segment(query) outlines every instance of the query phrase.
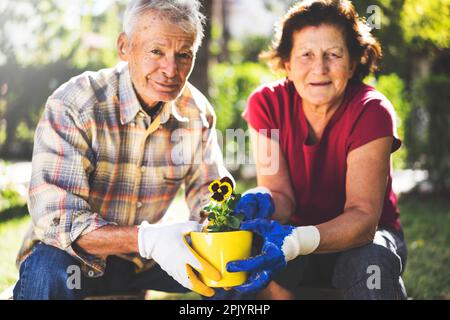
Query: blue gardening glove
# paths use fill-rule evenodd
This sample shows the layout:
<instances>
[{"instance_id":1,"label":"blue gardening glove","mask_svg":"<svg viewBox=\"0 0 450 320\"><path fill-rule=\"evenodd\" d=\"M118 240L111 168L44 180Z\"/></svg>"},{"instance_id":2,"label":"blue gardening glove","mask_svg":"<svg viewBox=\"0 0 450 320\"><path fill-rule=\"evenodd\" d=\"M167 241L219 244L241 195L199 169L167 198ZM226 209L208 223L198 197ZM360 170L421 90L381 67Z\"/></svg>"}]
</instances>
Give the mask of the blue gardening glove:
<instances>
[{"instance_id":1,"label":"blue gardening glove","mask_svg":"<svg viewBox=\"0 0 450 320\"><path fill-rule=\"evenodd\" d=\"M262 289L269 283L274 272L286 266L287 262L293 259L299 255L304 255L312 253L318 247L320 240L320 235L318 230L315 226L297 227L286 225L282 225L276 221L264 219L256 219L247 221L241 223L241 229L253 231L262 236L264 241L261 253L257 256L244 260L238 260L227 263L227 272L238 272L243 271L251 273L248 279L244 284L233 288L242 293L250 292Z\"/></svg>"},{"instance_id":2,"label":"blue gardening glove","mask_svg":"<svg viewBox=\"0 0 450 320\"><path fill-rule=\"evenodd\" d=\"M255 187L257 188L250 189L244 193L236 206L234 210L235 214L244 214L244 221L250 220L258 218L269 218L274 213L275 209L274 204L270 190L264 187Z\"/></svg>"}]
</instances>

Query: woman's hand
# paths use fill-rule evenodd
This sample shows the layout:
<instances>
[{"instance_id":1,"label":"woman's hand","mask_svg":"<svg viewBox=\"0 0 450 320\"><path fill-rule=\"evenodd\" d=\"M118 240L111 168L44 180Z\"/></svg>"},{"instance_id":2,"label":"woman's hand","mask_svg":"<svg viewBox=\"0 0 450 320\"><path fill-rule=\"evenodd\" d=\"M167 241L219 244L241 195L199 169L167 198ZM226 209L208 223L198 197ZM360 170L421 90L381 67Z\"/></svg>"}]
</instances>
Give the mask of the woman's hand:
<instances>
[{"instance_id":1,"label":"woman's hand","mask_svg":"<svg viewBox=\"0 0 450 320\"><path fill-rule=\"evenodd\" d=\"M243 271L252 273L247 281L242 285L234 287L235 290L242 292L249 292L262 289L268 284L271 279L273 272L286 266L287 262L293 259L299 255L304 255L312 253L318 247L320 240L320 235L318 230L315 226L299 227L295 227L288 225L282 225L276 221L264 219L255 219L241 223L241 229L253 231L263 237L264 243L260 254L245 260L238 260L227 263L227 272L238 272Z\"/></svg>"},{"instance_id":2,"label":"woman's hand","mask_svg":"<svg viewBox=\"0 0 450 320\"><path fill-rule=\"evenodd\" d=\"M244 193L236 206L234 210L235 214L244 214L244 221L246 221L258 218L263 218L267 219L271 217L275 211L274 202L270 190L264 187L255 187L257 188L250 189Z\"/></svg>"}]
</instances>

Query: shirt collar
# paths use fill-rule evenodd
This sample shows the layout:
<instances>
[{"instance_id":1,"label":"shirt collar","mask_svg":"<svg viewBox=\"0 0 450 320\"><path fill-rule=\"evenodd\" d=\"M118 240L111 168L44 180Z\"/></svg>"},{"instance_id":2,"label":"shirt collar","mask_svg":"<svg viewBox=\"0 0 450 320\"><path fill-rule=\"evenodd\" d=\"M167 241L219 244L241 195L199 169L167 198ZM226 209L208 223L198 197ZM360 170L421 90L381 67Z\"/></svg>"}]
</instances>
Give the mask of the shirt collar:
<instances>
[{"instance_id":1,"label":"shirt collar","mask_svg":"<svg viewBox=\"0 0 450 320\"><path fill-rule=\"evenodd\" d=\"M120 117L122 125L129 123L135 118L137 114L142 108L132 84L131 77L129 72L128 63L121 63L118 68L120 76L119 85L119 89ZM190 120L181 114L180 110L182 106L183 95L173 101L166 102L162 108L160 115L161 115L160 122L162 124L167 122L172 114L175 119L181 122L187 122Z\"/></svg>"},{"instance_id":2,"label":"shirt collar","mask_svg":"<svg viewBox=\"0 0 450 320\"><path fill-rule=\"evenodd\" d=\"M121 124L123 125L128 123L133 120L141 108L141 106L138 100L132 84L131 79L129 72L128 63L121 63L118 68L120 76L119 79L119 92L120 116Z\"/></svg>"}]
</instances>

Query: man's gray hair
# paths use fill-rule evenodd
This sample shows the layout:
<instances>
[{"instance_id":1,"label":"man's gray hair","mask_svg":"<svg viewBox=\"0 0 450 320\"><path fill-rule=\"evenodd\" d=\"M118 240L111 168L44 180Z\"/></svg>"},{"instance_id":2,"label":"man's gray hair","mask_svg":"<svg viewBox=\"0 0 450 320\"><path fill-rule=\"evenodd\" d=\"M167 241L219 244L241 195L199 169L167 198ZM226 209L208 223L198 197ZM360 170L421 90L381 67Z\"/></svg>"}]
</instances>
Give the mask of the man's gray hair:
<instances>
[{"instance_id":1,"label":"man's gray hair","mask_svg":"<svg viewBox=\"0 0 450 320\"><path fill-rule=\"evenodd\" d=\"M190 33L195 33L196 37L194 44L194 49L197 50L200 45L204 35L203 29L203 25L205 21L205 16L200 11L201 3L197 0L130 0L124 15L123 24L123 30L129 38L133 31L134 25L138 17L150 11L156 11L161 18L166 18L171 22L176 24L181 28Z\"/></svg>"}]
</instances>

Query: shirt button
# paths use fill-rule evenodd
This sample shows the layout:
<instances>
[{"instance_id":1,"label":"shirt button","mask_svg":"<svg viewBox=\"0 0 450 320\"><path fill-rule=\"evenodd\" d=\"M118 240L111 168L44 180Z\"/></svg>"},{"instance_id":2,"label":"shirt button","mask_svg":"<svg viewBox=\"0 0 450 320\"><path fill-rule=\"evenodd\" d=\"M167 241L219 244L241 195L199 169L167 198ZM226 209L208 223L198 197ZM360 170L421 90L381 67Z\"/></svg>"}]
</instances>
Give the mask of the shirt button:
<instances>
[{"instance_id":1,"label":"shirt button","mask_svg":"<svg viewBox=\"0 0 450 320\"><path fill-rule=\"evenodd\" d=\"M146 167L144 166L141 167L141 172L144 173L146 169Z\"/></svg>"},{"instance_id":2,"label":"shirt button","mask_svg":"<svg viewBox=\"0 0 450 320\"><path fill-rule=\"evenodd\" d=\"M143 202L137 202L137 208L141 208L143 204L141 203Z\"/></svg>"}]
</instances>

